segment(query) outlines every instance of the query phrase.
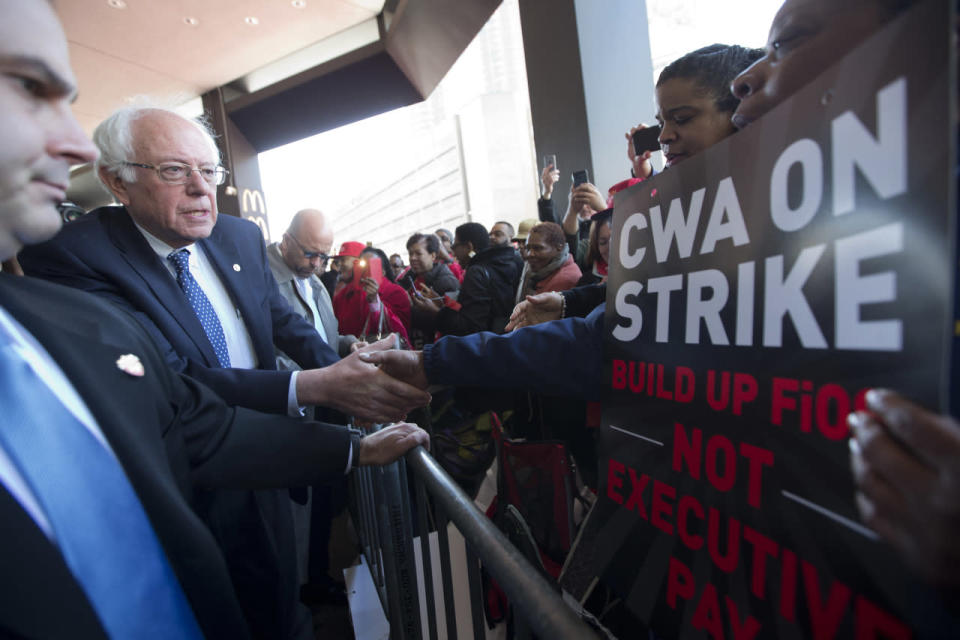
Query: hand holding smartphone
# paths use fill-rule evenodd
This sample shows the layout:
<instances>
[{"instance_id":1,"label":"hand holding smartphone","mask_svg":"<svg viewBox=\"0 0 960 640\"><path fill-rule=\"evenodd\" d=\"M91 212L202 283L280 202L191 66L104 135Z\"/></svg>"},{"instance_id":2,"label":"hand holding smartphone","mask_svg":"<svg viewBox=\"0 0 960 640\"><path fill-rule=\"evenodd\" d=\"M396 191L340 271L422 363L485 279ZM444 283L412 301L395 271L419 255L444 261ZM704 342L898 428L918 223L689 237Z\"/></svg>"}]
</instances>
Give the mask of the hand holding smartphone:
<instances>
[{"instance_id":1,"label":"hand holding smartphone","mask_svg":"<svg viewBox=\"0 0 960 640\"><path fill-rule=\"evenodd\" d=\"M358 283L365 278L371 278L376 282L379 287L383 280L383 270L380 258L376 257L371 257L367 258L361 258L355 261L354 266L354 281Z\"/></svg>"},{"instance_id":2,"label":"hand holding smartphone","mask_svg":"<svg viewBox=\"0 0 960 640\"><path fill-rule=\"evenodd\" d=\"M648 151L659 151L660 147L659 138L662 131L662 127L659 125L636 130L632 135L632 139L635 153L638 157Z\"/></svg>"},{"instance_id":3,"label":"hand holding smartphone","mask_svg":"<svg viewBox=\"0 0 960 640\"><path fill-rule=\"evenodd\" d=\"M415 279L412 273L407 273L400 281L401 286L406 290L412 295L419 294L416 290Z\"/></svg>"}]
</instances>

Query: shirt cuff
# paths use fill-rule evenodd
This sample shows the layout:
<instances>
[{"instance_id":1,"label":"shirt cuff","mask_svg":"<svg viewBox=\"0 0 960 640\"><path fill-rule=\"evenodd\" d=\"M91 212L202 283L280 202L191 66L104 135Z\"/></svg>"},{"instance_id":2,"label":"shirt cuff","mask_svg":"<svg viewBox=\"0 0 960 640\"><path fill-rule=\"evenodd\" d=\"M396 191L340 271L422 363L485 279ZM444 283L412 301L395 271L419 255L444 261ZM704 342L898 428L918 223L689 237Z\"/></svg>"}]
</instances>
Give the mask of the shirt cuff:
<instances>
[{"instance_id":1,"label":"shirt cuff","mask_svg":"<svg viewBox=\"0 0 960 640\"><path fill-rule=\"evenodd\" d=\"M291 375L288 389L287 406L287 414L291 417L303 417L305 414L305 408L299 404L296 392L296 382L299 371L293 371Z\"/></svg>"},{"instance_id":2,"label":"shirt cuff","mask_svg":"<svg viewBox=\"0 0 960 640\"><path fill-rule=\"evenodd\" d=\"M348 427L350 434L350 447L349 447L347 463L344 473L345 475L350 473L353 468L353 458L355 450L358 450L363 434L360 430Z\"/></svg>"}]
</instances>

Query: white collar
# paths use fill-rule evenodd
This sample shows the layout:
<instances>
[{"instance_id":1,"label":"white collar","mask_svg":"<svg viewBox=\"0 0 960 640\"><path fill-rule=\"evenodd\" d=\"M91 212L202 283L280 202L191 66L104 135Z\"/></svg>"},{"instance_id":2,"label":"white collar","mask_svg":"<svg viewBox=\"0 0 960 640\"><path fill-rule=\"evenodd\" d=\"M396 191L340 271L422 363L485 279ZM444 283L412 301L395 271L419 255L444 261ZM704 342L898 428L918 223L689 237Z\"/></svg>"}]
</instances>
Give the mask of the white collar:
<instances>
[{"instance_id":1,"label":"white collar","mask_svg":"<svg viewBox=\"0 0 960 640\"><path fill-rule=\"evenodd\" d=\"M131 215L131 219L138 230L144 237L152 249L162 260L166 260L169 255L179 249L169 245L152 234L134 220ZM195 242L180 248L191 250L191 254Z\"/></svg>"}]
</instances>

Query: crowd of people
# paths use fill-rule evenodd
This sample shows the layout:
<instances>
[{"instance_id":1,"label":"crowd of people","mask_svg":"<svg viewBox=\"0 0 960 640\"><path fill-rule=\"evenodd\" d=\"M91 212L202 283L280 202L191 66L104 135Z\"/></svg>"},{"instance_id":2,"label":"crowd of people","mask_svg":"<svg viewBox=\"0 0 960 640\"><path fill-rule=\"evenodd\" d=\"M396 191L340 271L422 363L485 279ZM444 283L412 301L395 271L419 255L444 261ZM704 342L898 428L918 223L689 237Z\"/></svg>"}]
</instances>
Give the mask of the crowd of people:
<instances>
[{"instance_id":1,"label":"crowd of people","mask_svg":"<svg viewBox=\"0 0 960 640\"><path fill-rule=\"evenodd\" d=\"M865 0L833 3L822 0L786 0L776 16L764 52L716 45L691 53L665 68L657 83L658 120L664 127L659 139L670 170L693 155L755 122L814 78L831 63L916 3L908 1ZM946 607L953 607L960 589L955 568L960 554L957 533L960 522L960 425L954 417L921 408L893 390L873 389L865 395L866 408L850 413L850 465L856 489L856 505L864 522L894 548L919 577L938 588ZM602 356L605 288L602 284L526 297L515 309L507 329L531 328L498 336L483 334L462 339L445 338L417 353L378 353L362 357L423 388L440 383L462 386L498 386L599 399L602 394ZM571 205L562 222L572 249L591 237L586 218L604 204L599 190L587 183L571 190ZM550 197L557 175L547 167L543 174L544 191L540 203L541 218L553 215ZM639 156L629 183L650 176ZM716 63L729 65L722 71L711 65ZM696 69L711 68L701 76Z\"/></svg>"},{"instance_id":2,"label":"crowd of people","mask_svg":"<svg viewBox=\"0 0 960 640\"><path fill-rule=\"evenodd\" d=\"M492 409L502 412L512 436L565 439L590 486L597 485L589 403L601 398L605 285L610 262L612 196L653 175L649 152L636 154L626 133L629 177L605 191L588 182L571 187L568 210L558 217L551 198L559 176L551 164L543 168L538 220L459 224L454 230L410 230L406 257L387 254L359 238L342 239L335 255L332 221L316 208L299 211L280 240L266 247L255 225L217 213L216 188L225 177L215 139L203 125L162 107L124 106L97 127L91 143L69 111L76 88L61 27L49 3L39 0L0 0L0 115L6 143L0 153L0 260L18 259L27 277L0 274L0 392L6 416L0 423L0 508L2 515L0 629L15 637L312 638L301 582L320 595L337 590L327 575L330 520L341 507L345 475L356 466L387 464L431 437L404 417L431 402L428 385L510 390L510 395L477 392L458 399L470 414ZM753 122L817 75L827 62L849 50L913 3L908 0L786 0L773 23L765 51L716 44L687 54L666 67L655 84L660 142L668 171ZM914 405L891 390L867 393L867 410L850 414L850 456L861 517L923 577L952 599L960 588L955 569L960 553L960 423ZM95 209L61 228L59 211L72 166L91 162L117 204ZM343 427L350 420L397 424L369 433ZM310 540L296 539L295 517L310 519ZM300 575L296 563L307 552L309 575Z\"/></svg>"}]
</instances>

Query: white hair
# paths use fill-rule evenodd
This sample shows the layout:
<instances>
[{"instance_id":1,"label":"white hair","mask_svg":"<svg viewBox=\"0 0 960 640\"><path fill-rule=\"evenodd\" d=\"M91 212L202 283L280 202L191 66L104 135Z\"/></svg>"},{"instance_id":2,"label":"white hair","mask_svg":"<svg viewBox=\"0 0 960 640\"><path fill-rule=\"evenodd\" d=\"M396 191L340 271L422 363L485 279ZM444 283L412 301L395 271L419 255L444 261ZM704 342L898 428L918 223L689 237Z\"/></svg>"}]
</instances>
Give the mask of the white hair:
<instances>
[{"instance_id":1,"label":"white hair","mask_svg":"<svg viewBox=\"0 0 960 640\"><path fill-rule=\"evenodd\" d=\"M125 182L136 182L136 174L135 169L125 163L134 161L132 123L151 112L163 112L177 117L196 126L209 144L215 158L219 161L220 155L213 132L205 121L184 117L169 105L138 98L127 105L116 110L95 128L92 140L101 152L96 162L97 177L109 189L100 174L101 169L118 176Z\"/></svg>"}]
</instances>

